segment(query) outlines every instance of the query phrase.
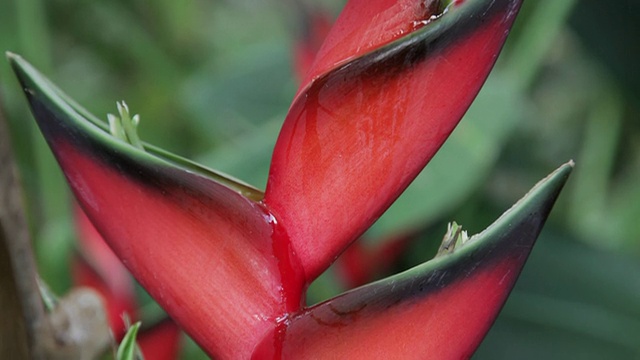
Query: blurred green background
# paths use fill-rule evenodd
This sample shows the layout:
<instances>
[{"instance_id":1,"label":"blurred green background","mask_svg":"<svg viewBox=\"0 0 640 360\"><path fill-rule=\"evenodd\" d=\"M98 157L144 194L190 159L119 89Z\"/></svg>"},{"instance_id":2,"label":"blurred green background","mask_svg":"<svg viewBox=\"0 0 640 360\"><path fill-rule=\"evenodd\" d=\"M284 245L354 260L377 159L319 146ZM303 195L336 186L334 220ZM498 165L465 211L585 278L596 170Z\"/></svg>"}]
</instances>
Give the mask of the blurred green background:
<instances>
[{"instance_id":1,"label":"blurred green background","mask_svg":"<svg viewBox=\"0 0 640 360\"><path fill-rule=\"evenodd\" d=\"M537 181L566 160L574 159L578 165L550 218L515 289L495 325L474 359L640 359L640 108L640 45L640 1L543 0L526 2L495 69L476 102L441 151L402 198L369 230L365 241L372 247L399 233L416 233L415 240L395 270L401 270L431 258L450 220L456 220L473 234L483 229L529 189ZM116 0L105 2L74 0L5 0L0 2L0 50L20 53L90 111L103 118L116 111L115 102L124 99L142 118L140 132L142 139L264 188L271 149L298 83L292 72L292 47L303 26L291 2L242 0L230 1ZM60 173L31 118L19 87L6 63L0 66L0 105L10 123L13 143L22 173L40 271L55 292L65 293L70 285L67 259L74 246L69 194ZM310 303L344 290L331 268L310 290ZM336 0L314 1L312 7L337 14L344 3ZM187 345L184 358L202 357L192 345Z\"/></svg>"}]
</instances>

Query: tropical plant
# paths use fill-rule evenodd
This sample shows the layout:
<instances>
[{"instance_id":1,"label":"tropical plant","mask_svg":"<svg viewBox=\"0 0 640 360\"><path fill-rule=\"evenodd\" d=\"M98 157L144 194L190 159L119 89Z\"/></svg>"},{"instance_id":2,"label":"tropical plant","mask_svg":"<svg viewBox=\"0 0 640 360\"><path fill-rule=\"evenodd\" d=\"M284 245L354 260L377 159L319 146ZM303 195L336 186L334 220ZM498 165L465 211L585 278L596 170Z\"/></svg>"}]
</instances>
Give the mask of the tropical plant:
<instances>
[{"instance_id":1,"label":"tropical plant","mask_svg":"<svg viewBox=\"0 0 640 360\"><path fill-rule=\"evenodd\" d=\"M291 247L295 251L295 257L300 258L304 271L288 271L281 270L279 265L283 257L287 257L289 250L285 248L283 252L276 256L274 250L280 251L284 249L275 249L273 246L270 250L267 246L260 249L264 250L262 255L263 258L265 253L277 259L275 266L273 260L266 260L259 256L245 256L247 254L242 251L242 249L234 249L231 253L233 256L230 257L243 258L230 264L245 264L245 262L251 263L252 261L264 264L263 268L270 272L270 275L266 276L266 279L277 285L273 286L277 289L280 286L283 286L286 276L281 274L289 274L298 272L303 274L301 279L299 274L297 279L294 275L292 281L294 290L299 288L298 290L292 292L285 291L286 293L273 293L272 299L276 299L271 303L271 309L285 306L285 312L282 309L271 312L271 315L266 315L268 319L265 322L273 325L274 323L280 325L275 327L273 337L270 339L269 331L258 331L259 334L251 333L252 337L247 337L247 342L257 343L260 342L254 339L263 339L258 350L249 349L250 346L245 347L239 346L238 348L243 348L246 352L254 352L254 354L261 354L269 353L270 351L279 351L271 346L284 339L280 344L282 347L283 354L299 354L300 347L297 344L297 341L305 341L309 338L304 336L306 332L314 333L313 340L317 341L318 346L321 349L326 347L334 347L326 344L326 339L331 337L331 332L325 327L320 326L320 330L314 330L312 325L305 325L305 321L309 321L321 313L323 316L338 316L336 314L324 314L322 311L331 311L332 307L337 304L359 309L359 304L356 300L365 301L367 291L379 291L385 288L385 284L388 285L394 281L399 281L397 277L348 293L323 304L309 308L301 301L303 290L313 278L315 278L345 246L359 234L375 219L399 192L399 189L387 189L387 192L379 190L385 187L374 184L365 184L364 189L348 189L352 184L358 185L358 181L366 182L366 179L384 178L381 174L389 168L370 169L370 164L363 163L366 157L358 154L358 147L352 145L358 143L352 140L340 140L340 137L344 136L343 139L348 139L352 135L357 135L357 130L348 130L348 128L340 128L345 134L339 133L329 127L332 124L329 121L322 120L322 116L332 117L332 116L340 117L339 112L338 115L320 113L320 123L326 121L329 125L323 130L321 127L319 134L322 135L322 131L328 131L331 134L337 137L326 142L329 144L334 141L336 145L326 145L326 147L339 153L336 156L317 154L315 158L312 150L315 148L301 145L302 143L308 144L311 135L314 135L307 130L311 128L309 121L310 118L307 114L310 108L307 108L309 104L302 104L301 98L308 95L328 93L330 101L337 102L340 105L340 101L349 102L348 96L344 96L350 92L343 89L339 91L332 86L340 86L340 84L336 85L336 79L341 79L340 76L343 76L342 79L358 79L363 80L364 78L359 76L367 75L364 71L366 69L378 70L374 77L366 79L372 81L372 84L375 83L375 76L385 77L385 71L392 71L393 68L380 65L394 56L393 51L402 51L403 46L415 50L414 45L421 42L430 44L432 40L436 44L442 44L442 48L435 47L436 52L441 50L446 53L446 51L455 51L462 40L460 38L455 39L453 36L448 42L441 39L447 39L447 36L439 34L455 34L455 31L442 30L450 25L451 29L465 28L459 25L465 22L461 20L454 20L456 14L464 14L464 9L472 9L475 5L469 5L470 3L482 3L481 1L463 3L458 10L453 8L455 5L451 5L453 10L440 17L437 16L431 22L425 21L421 24L420 21L411 23L419 27L424 25L421 29L416 29L410 36L400 36L398 35L404 29L398 28L398 34L393 34L393 31L390 32L391 37L398 35L397 39L385 39L381 38L379 43L371 45L371 48L363 50L361 54L355 53L355 59L350 58L348 46L344 53L338 54L336 59L330 58L331 54L328 55L327 68L322 68L322 61L320 65L316 65L317 70L312 69L310 74L303 83L285 125L280 142L276 145L276 159L273 165L266 195L264 199L262 193L250 187L246 187L244 184L240 184L232 179L216 176L214 180L228 180L226 185L230 185L241 193L244 194L248 200L245 200L251 209L256 207L253 204L258 203L260 206L257 207L261 211L265 210L266 214L277 220L279 225L271 229L271 231L284 229L292 240ZM136 169L138 174L145 169L157 175L145 177L151 180L151 183L169 194L178 195L181 191L185 191L189 196L178 196L189 203L190 196L193 201L200 200L206 202L207 197L201 197L196 199L193 193L194 189L200 191L201 189L203 194L213 196L210 193L219 191L222 195L217 195L225 199L225 208L234 210L236 213L242 213L243 209L241 206L239 210L237 204L234 205L234 199L243 198L236 195L236 193L225 190L228 188L220 185L206 185L210 183L215 184L215 181L211 181L211 173L202 173L202 171L207 172L207 170L200 171L194 164L190 163L145 144L140 144L147 153L141 153L132 149L130 145L115 142L112 136L106 135L104 123L89 115L85 110L71 102L61 92L47 82L43 78L23 61L21 59L13 57L14 67L18 69L18 72L22 72L21 77L29 89L39 89L41 92L36 91L36 95L33 98L34 103L39 102L43 105L41 109L44 112L45 110L59 118L59 124L66 124L68 129L79 129L84 134L82 137L86 137L87 144L96 141L104 145L103 155L97 156L88 150L76 150L79 154L89 154L88 157L97 157L114 167L111 168L108 165L101 170L106 172L112 171L108 169L118 169L116 172L122 175L122 183L126 185L128 180L133 179L131 174L126 174L127 167L124 165L129 164L131 166L128 170ZM95 213L92 215L90 210L89 215L103 233L111 234L111 238L121 238L120 234L113 234L118 231L128 231L117 227L124 223L134 223L137 222L138 228L140 225L145 223L157 224L165 227L189 228L175 219L184 218L190 224L194 220L189 217L207 217L207 216L225 217L223 212L209 209L211 213L204 212L194 215L194 207L189 207L189 209L183 209L184 204L175 205L180 211L177 211L169 219L165 221L167 224L161 224L148 219L158 219L157 214L145 213L145 214L126 214L123 212L120 219L117 216L109 215L103 217L102 214L99 216ZM182 278L191 280L192 284L185 284L187 281L179 285L159 285L161 281L156 281L155 284L152 275L155 274L150 266L134 265L131 257L128 261L129 266L136 266L143 273L142 278L145 278L144 272L147 274L147 280L142 280L152 293L155 291L155 295L160 297L168 295L165 289L157 289L163 286L176 286L183 287L180 296L187 296L183 294L193 294L199 291L191 290L193 288L198 288L202 297L202 290L205 286L200 286L198 282L202 275L198 276L197 274L201 274L206 271L202 269L195 270ZM219 354L222 351L222 355L226 355L217 345L211 345L210 343L216 342L215 337L208 334L199 333L198 329L207 328L203 319L195 319L194 316L182 316L181 325L189 322L187 318L193 320L191 324L187 324L185 327L191 327L191 333L201 344L204 344L210 354ZM87 167L83 170L82 162L69 165L70 160L58 159L63 163L67 163L67 176L70 177L69 172L71 171L81 178L89 177L98 184L98 193L109 190L112 187L122 189L127 186L114 186L118 182L106 182L105 179L94 179L93 175L90 176L86 174L97 174L97 172L87 171L92 166L90 162L87 162ZM282 138L289 132L294 140L286 145L300 145L301 151L294 151L293 154L302 154L300 157L302 160L297 163L295 161L291 162L288 158L287 161L280 161L280 170L277 170L278 165L278 151L281 149L281 157L283 157L285 147ZM442 99L436 96L430 96L434 94L444 94L443 97L449 97L449 95L455 94L456 89L468 89L468 86L449 86L443 81L440 82L437 79L432 83L442 86L442 90L430 92L428 97L426 95L422 97L427 99L424 101L425 104L443 104ZM119 119L113 118L112 123L116 125L113 127L117 129L117 125L121 122L123 129L110 131L108 132L125 139L128 143L133 143L135 145L136 141L132 137L135 137L135 132L130 129L126 131L123 130L133 124L127 122L127 114L124 110L119 114ZM443 122L448 124L449 130L445 131L442 139L438 139L434 145L434 152L455 124L466 108L465 104L460 105L461 101L456 101L456 99L445 99L446 101L451 101L452 105L459 113L458 115L452 116L453 120ZM339 155L349 154L360 165L360 160L364 168L349 166L348 160L343 165L338 162L329 162L325 164L323 161L325 156L329 159L337 159ZM107 209L118 208L122 206L116 204L130 204L131 199L135 199L133 196L130 197L115 196L117 192L115 190L109 193L109 196L113 196L114 199L107 199L107 200L115 201L112 203L113 206L107 206ZM541 187L527 198L528 200L520 204L523 207L515 208L510 212L511 216L518 213L517 209L528 208L522 204L547 206L546 202L538 200L532 200L535 194L539 195ZM403 154L396 155L403 161L410 163L413 162L424 162L427 158L433 154L425 155L421 161L413 160L421 151L406 151ZM52 133L57 133L55 129L55 123L41 115L38 120L43 124L46 122L50 124L49 140L53 143L54 151L60 153L59 143L56 143L54 139L51 138ZM299 111L298 115L305 114L301 116L306 117L305 121L300 121L298 123L304 125L303 135L293 136L296 134L291 130L297 121L294 120L297 114L294 112ZM557 186L556 181L561 182L570 166L565 166L549 180L546 180L545 184L555 184ZM162 199L162 196L158 197L158 206L143 206L141 202L139 208L153 209L153 212L157 209L170 209L167 204L162 202L166 201L170 203L175 200ZM326 183L321 182L321 176L328 172L331 173L332 167L340 168L333 173L340 174L340 181L332 181L329 179ZM366 200L367 196L361 196L364 194L371 193L381 197L375 201L372 200L374 206L365 206L357 203L364 198ZM355 28L361 25L365 27L370 25L367 22L361 20L369 16L367 13L355 14L360 16L361 24L353 19L343 20ZM240 289L236 289L240 292L250 289L255 290L249 286L250 281L229 281L228 283L236 284ZM462 232L455 226L452 226L450 236L448 238L450 241L464 238L462 237ZM191 268L197 268L194 264L197 264L197 261L191 261L192 258L197 258L196 251L188 252L189 256L179 256L180 259L195 263L190 265ZM116 154L122 155L122 159L125 159L124 162L119 162L117 164L112 160L106 159L105 153L113 155L113 150ZM338 192L337 195L333 195L335 200L331 200L324 202L315 199L322 198L326 195L327 189ZM457 256L461 251L467 249L467 244L457 250L451 255L442 254L438 256L440 260ZM109 240L109 235L107 239L113 243L115 241L121 242L121 245L115 245L116 252L120 252L121 257L126 240ZM296 186L310 186L310 191L289 192L287 189L295 189ZM367 320L352 321L355 325L351 325L352 330L358 328L358 326L367 326ZM402 74L402 76L415 76L416 79L421 78L414 72L415 68L410 68ZM233 303L246 305L251 307L255 305L250 301L248 303L246 298L239 296L239 301ZM314 181L300 181L298 184L296 181L304 177L301 175L308 174L309 171L319 171L317 174L307 175L307 178ZM233 329L238 329L230 324L222 324L222 327L226 333L235 331ZM430 58L427 53L425 62L438 65L439 59L436 57ZM419 91L414 91L417 88L407 87L408 92L417 99L420 95ZM141 185L138 179L130 184L133 188L128 189L135 189L133 185L140 185L140 189L131 191L137 192L147 189ZM251 243L259 240L248 240L249 236L242 236L242 241L236 241L238 244ZM346 311L341 315L350 319L354 317L354 314L367 312L350 312ZM313 223L321 224L306 230L297 225L286 225L292 223L301 223L305 225L303 227L313 227ZM203 250L203 245L195 246L201 253L210 254L214 252L212 250ZM160 177L160 181L157 176L158 173L164 174L165 170L174 175L165 178ZM85 209L89 208L88 200L86 198L84 200L81 195L79 199ZM271 240L275 243L282 242L282 238L285 236L275 236L281 240L266 239L264 242L269 245ZM350 119L356 119L362 112L357 111L348 114ZM288 302L283 298L278 299L278 295L282 296L283 294L287 296L294 294L293 299ZM171 252L169 250L163 252L164 255L156 259L167 259L170 258ZM491 60L486 62L485 65L491 66L497 54L497 50L493 52ZM225 308L224 303L225 300L209 300L209 302L220 302L219 306L214 308ZM143 113L143 123L147 124L154 120ZM142 164L136 164L126 158L131 157L139 160L144 160ZM272 180L274 173L279 176L281 173L285 180ZM169 313L175 314L176 312L182 312L182 309L171 309L171 306L168 306ZM182 170L187 167L192 171L196 169L195 173L188 173L185 175ZM235 350L228 350L227 354L240 355L247 353L238 353ZM337 217L334 215L343 211L352 212L346 215ZM141 231L149 236L158 237L144 229L134 231ZM316 253L315 250L325 245L330 248ZM477 80L476 91L482 83L484 76ZM352 226L346 226L339 221L347 221L356 223L355 225L347 224ZM383 101L367 101L366 103L381 104L381 108L384 103ZM261 228L259 222L256 223L257 229L265 229L268 234L270 224L266 228ZM163 282L163 283L179 282L176 277ZM501 300L496 300L494 305L496 309L500 308ZM314 249L313 254L305 254L307 247ZM356 8L363 8L361 5L352 5L351 11L354 12ZM138 237L143 239L143 242L155 240L155 238ZM345 38L334 30L334 38ZM384 318L383 312L374 312L379 318ZM411 171L413 177L421 167L416 165L416 170ZM393 147L373 147L372 149L393 149ZM370 348L370 342L364 341L360 343ZM293 235L290 232L292 228L295 232L302 232L302 234ZM207 284L207 280L215 282L215 275L213 279L204 279L202 281ZM459 50L462 54L473 50L463 49ZM172 189L163 188L164 186L175 185L176 187ZM277 185L278 181L287 181L285 185ZM388 108L380 110L379 113L388 113ZM363 73L357 74L358 67L361 66ZM360 198L350 198L349 195L360 195ZM342 109L332 103L330 108ZM398 21L398 26L405 24L402 19ZM305 343L304 348L314 348L309 345L309 343ZM482 333L482 330L471 331L469 333ZM225 220L230 221L231 224L237 224L237 220ZM210 239L213 235L211 234L201 237ZM340 337L346 339L347 337L338 331ZM322 241L322 236L326 236L329 241ZM195 295L188 295L189 299L197 298ZM472 244L482 237L473 238ZM333 94L337 94L343 98L334 98ZM180 298L176 295L179 291L174 291L174 298ZM169 230L166 231L167 235L175 234ZM413 336L406 336L404 339L414 339ZM392 181L393 179L380 179L380 181ZM318 217L312 218L310 214L318 214ZM295 170L295 166L301 167L303 170ZM304 200L306 196L313 198L312 200ZM389 50L390 53L384 53L381 49ZM470 41L470 44L478 44L480 42ZM119 197L123 201L117 202L115 198ZM353 332L353 336L359 336L357 331ZM374 86L367 86L368 89L376 89ZM250 216L244 219L251 223ZM175 273L166 275L170 277L176 276ZM345 14L348 14L349 6L345 9ZM354 41L363 39L355 36ZM64 132L60 132L61 138L64 138ZM423 266L422 269L426 271L429 267ZM320 111L326 110L326 107L319 108ZM399 181L403 183L399 188L403 187L405 180ZM355 349L343 351L363 351ZM352 121L351 124L358 124L358 121ZM395 20L400 19L392 16L389 17ZM220 315L213 311L209 314ZM464 72L455 75L464 76ZM324 251L330 255L321 255ZM415 276L415 278L420 278L414 273L411 276ZM514 15L513 11L509 12L510 16ZM306 160L317 159L317 161L305 161ZM117 222L118 226L115 226L112 221ZM357 44L353 45L353 48L357 49ZM379 55L377 60L373 54ZM76 185L76 193L80 193ZM137 259L138 255L130 255ZM228 259L229 257L220 257L221 259ZM375 94L365 94L374 97ZM274 185L276 190L270 190ZM207 229L212 225L207 223ZM74 152L72 147L69 154ZM411 145L415 142L407 141ZM167 263L176 264L168 260ZM265 305L257 301L258 305ZM171 266L177 269L178 265ZM103 194L105 200L108 196ZM315 352L316 357L320 351ZM447 73L444 71L439 76ZM152 262L153 260L147 259L148 262ZM391 86L392 84L381 82ZM320 103L324 105L324 99ZM287 175L288 172L292 172L291 175ZM106 190L104 184L108 184ZM274 319L280 319L280 321L274 321ZM462 346L459 350L464 351ZM202 223L206 222L200 218ZM473 57L466 57L465 60ZM470 92L473 95L475 90ZM84 171L87 171L85 174L81 174ZM453 289L455 286L448 286ZM401 354L395 351L394 354ZM420 83L418 80L415 81L418 84ZM152 156L157 156L152 160ZM374 158L381 159L380 156ZM173 169L177 173L173 174ZM291 265L295 269L295 264ZM426 277L426 273L421 275ZM373 319L373 314L369 316ZM332 39L330 34L329 41ZM202 229L206 228L203 224ZM355 113L356 116L350 116ZM49 125L40 125L44 127ZM335 246L336 249L330 249ZM165 302L174 300L165 300ZM342 322L336 323L342 325ZM378 330L381 333L385 331ZM341 63L342 60L347 62ZM316 245L312 244L317 241ZM193 308L199 307L194 305ZM506 28L507 24L503 24ZM99 128L103 130L95 130ZM192 179L193 181L184 179ZM337 186L340 184L345 186ZM220 322L218 318L216 322ZM360 148L365 148L363 145ZM287 180L288 177L292 180ZM341 194L340 191L345 191ZM122 250L117 250L118 247ZM314 259L317 256L319 259ZM140 277L140 274L135 274ZM255 287L256 290L260 287ZM265 328L270 328L265 325ZM350 327L345 327L346 330ZM468 348L473 348L475 345ZM474 33L472 30L470 34ZM316 71L315 76L313 72ZM324 150L324 148L317 150ZM206 210L208 207L204 206ZM251 314L250 311L246 313ZM258 290L255 291L259 294ZM443 9L439 9L437 12ZM411 41L415 41L413 44ZM436 115L433 118L436 119ZM325 139L329 137L325 136ZM296 144L296 141L300 141ZM452 199L452 202L456 202ZM335 239L333 242L331 239ZM252 276L249 274L249 278ZM210 304L206 305L210 307ZM286 307L289 306L289 310ZM379 342L381 344L385 342ZM383 57L388 56L389 58Z\"/></svg>"},{"instance_id":2,"label":"tropical plant","mask_svg":"<svg viewBox=\"0 0 640 360\"><path fill-rule=\"evenodd\" d=\"M469 356L479 344L505 300L572 166L565 164L486 231L470 238L455 224L451 225L435 261L311 307L305 307L304 293L309 284L389 206L439 148L470 105L496 59L521 3L517 0L488 1L444 2L349 2L326 39L298 90L275 147L266 193L142 142L137 135L139 115L131 115L125 102L118 103L119 116L109 115L109 128L51 84L19 56L9 56L37 120L82 207L109 244L147 290L210 355L221 358L360 357L374 356L459 358ZM437 335L446 333L457 340L454 347ZM420 337L424 341L416 348L406 346Z\"/></svg>"}]
</instances>

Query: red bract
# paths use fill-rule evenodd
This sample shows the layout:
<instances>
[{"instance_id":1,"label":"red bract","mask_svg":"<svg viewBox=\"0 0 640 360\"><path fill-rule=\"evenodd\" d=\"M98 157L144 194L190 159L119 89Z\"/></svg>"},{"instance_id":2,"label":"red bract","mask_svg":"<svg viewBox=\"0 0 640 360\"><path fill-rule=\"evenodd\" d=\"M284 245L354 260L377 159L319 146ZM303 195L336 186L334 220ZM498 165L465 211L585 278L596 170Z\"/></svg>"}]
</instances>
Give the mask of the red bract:
<instances>
[{"instance_id":1,"label":"red bract","mask_svg":"<svg viewBox=\"0 0 640 360\"><path fill-rule=\"evenodd\" d=\"M278 267L271 240L272 229L265 214L258 204L225 187L200 176L181 171L160 160L139 156L137 164L92 139L68 137L53 127L43 130L52 141L54 150L71 185L85 210L97 228L130 270L155 299L193 336L208 350L230 357L240 349L248 349L252 341L271 328L276 315L286 311L282 308ZM46 111L46 105L34 102L34 112ZM90 140L83 144L75 143L75 139ZM201 311L215 307L215 312Z\"/></svg>"},{"instance_id":2,"label":"red bract","mask_svg":"<svg viewBox=\"0 0 640 360\"><path fill-rule=\"evenodd\" d=\"M322 46L316 55L310 70L307 70L305 84L345 63L379 48L384 45L409 34L421 28L429 22L441 15L444 10L444 1L436 0L417 1L413 0L352 0L348 2L329 33L325 35L317 31L314 36L325 37Z\"/></svg>"},{"instance_id":3,"label":"red bract","mask_svg":"<svg viewBox=\"0 0 640 360\"><path fill-rule=\"evenodd\" d=\"M492 67L518 10L519 0L480 0L454 1L441 15L438 1L353 1L349 3L325 42L294 100L275 148L266 193L149 145L135 147L108 134L106 125L68 98L20 57L9 56L34 114L83 209L120 259L167 312L211 355L217 358L319 358L432 357L458 359L469 355L480 342L506 298L572 165L563 166L488 230L470 240L450 239L451 253L402 274L352 291L314 307L304 308L304 289L390 205L433 155L463 115Z\"/></svg>"},{"instance_id":4,"label":"red bract","mask_svg":"<svg viewBox=\"0 0 640 360\"><path fill-rule=\"evenodd\" d=\"M81 209L75 209L75 215L76 225L79 242L80 255L74 259L72 269L73 280L76 286L85 286L95 289L104 298L110 327L116 339L120 340L124 335L126 330L123 314L136 318L136 305L134 285L128 271L107 245Z\"/></svg>"},{"instance_id":5,"label":"red bract","mask_svg":"<svg viewBox=\"0 0 640 360\"><path fill-rule=\"evenodd\" d=\"M353 288L367 283L379 275L386 273L406 249L410 241L411 236L397 236L383 241L375 247L366 246L363 239L353 242L341 255L336 261L335 266L341 282L348 288ZM301 3L298 16L302 25L302 31L294 46L293 61L295 65L296 75L302 80L307 72L311 67L316 56L328 34L331 29L330 17L326 12L314 10ZM433 1L430 6L432 13L436 11L433 7L438 3ZM366 22L362 25L372 24L370 22Z\"/></svg>"},{"instance_id":6,"label":"red bract","mask_svg":"<svg viewBox=\"0 0 640 360\"><path fill-rule=\"evenodd\" d=\"M133 322L138 318L137 305L133 281L129 273L105 242L81 209L76 209L75 214L76 224L79 241L80 255L75 260L73 266L73 276L75 285L89 287L97 291L103 298L106 308L110 327L116 341L121 341L126 332L125 315ZM167 318L155 324L147 324L138 332L137 341L143 355L149 359L168 360L177 359L179 351L180 335L180 330L171 319Z\"/></svg>"},{"instance_id":7,"label":"red bract","mask_svg":"<svg viewBox=\"0 0 640 360\"><path fill-rule=\"evenodd\" d=\"M292 247L299 258L308 280L315 279L345 247L371 225L420 171L446 139L475 97L496 59L520 4L513 0L469 1L451 9L444 15L417 31L360 56L358 42L351 46L343 45L339 57L330 45L343 33L341 25L345 17L369 23L372 18L361 18L358 11L368 7L347 6L325 43L301 87L288 114L275 147L264 202L288 231ZM397 22L394 16L392 26L420 20L407 18L402 12L404 21ZM390 34L381 41L393 40ZM352 41L361 40L362 34Z\"/></svg>"}]
</instances>

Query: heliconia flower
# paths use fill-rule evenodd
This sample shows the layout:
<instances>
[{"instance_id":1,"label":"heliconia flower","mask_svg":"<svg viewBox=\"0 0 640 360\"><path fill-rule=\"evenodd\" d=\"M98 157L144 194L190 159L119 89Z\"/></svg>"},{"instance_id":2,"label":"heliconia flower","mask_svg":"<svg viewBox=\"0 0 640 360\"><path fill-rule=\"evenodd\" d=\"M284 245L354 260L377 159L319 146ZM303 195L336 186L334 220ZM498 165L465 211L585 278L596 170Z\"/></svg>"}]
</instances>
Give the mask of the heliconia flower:
<instances>
[{"instance_id":1,"label":"heliconia flower","mask_svg":"<svg viewBox=\"0 0 640 360\"><path fill-rule=\"evenodd\" d=\"M307 278L316 278L348 243L374 222L427 163L451 132L476 95L495 61L521 2L516 0L466 1L459 5L453 4L439 17L422 1L356 1L348 3L329 34L301 85L288 114L275 147L264 201L286 229Z\"/></svg>"},{"instance_id":2,"label":"heliconia flower","mask_svg":"<svg viewBox=\"0 0 640 360\"><path fill-rule=\"evenodd\" d=\"M81 209L75 208L74 215L79 242L79 249L80 255L73 260L72 273L75 286L82 286L94 289L102 296L107 312L109 324L115 340L120 342L125 334L127 326L125 319L138 319L138 306L132 277L122 263L104 241L93 225ZM168 317L154 324L143 324L137 335L137 339L141 352L147 359L170 360L178 358L180 347L180 331L176 324Z\"/></svg>"},{"instance_id":3,"label":"heliconia flower","mask_svg":"<svg viewBox=\"0 0 640 360\"><path fill-rule=\"evenodd\" d=\"M547 216L573 165L567 163L537 186L487 230L470 238L453 226L437 258L401 274L346 293L321 304L306 308L303 296L308 285L389 206L429 160L456 125L479 90L494 63L519 8L520 0L414 1L350 0L328 35L296 95L277 141L265 192L139 141L134 130L140 118L131 116L125 104L119 104L120 117L109 116L111 128L71 100L19 56L8 55L36 118L82 208L120 259L145 288L208 354L219 359L342 358L416 358L459 359L469 356L479 344L508 295Z\"/></svg>"}]
</instances>

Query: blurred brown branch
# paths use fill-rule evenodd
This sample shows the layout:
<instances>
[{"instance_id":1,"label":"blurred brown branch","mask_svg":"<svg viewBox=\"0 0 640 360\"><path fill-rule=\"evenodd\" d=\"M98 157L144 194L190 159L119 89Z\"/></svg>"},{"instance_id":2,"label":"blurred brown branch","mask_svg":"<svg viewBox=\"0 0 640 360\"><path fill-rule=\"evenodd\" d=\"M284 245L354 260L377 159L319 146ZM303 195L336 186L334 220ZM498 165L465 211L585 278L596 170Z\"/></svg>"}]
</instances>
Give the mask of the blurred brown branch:
<instances>
[{"instance_id":1,"label":"blurred brown branch","mask_svg":"<svg viewBox=\"0 0 640 360\"><path fill-rule=\"evenodd\" d=\"M37 344L39 334L49 332L44 309L40 297L36 278L35 263L33 258L27 223L25 218L20 185L9 138L8 127L0 108L0 271L0 308L4 314L0 323L0 358L7 359L25 359L29 358L38 359L44 358L41 350Z\"/></svg>"},{"instance_id":2,"label":"blurred brown branch","mask_svg":"<svg viewBox=\"0 0 640 360\"><path fill-rule=\"evenodd\" d=\"M110 336L102 300L97 293L88 289L75 289L62 299L50 313L46 312L41 297L36 266L33 254L22 198L22 192L9 138L7 125L0 108L0 308L2 312L2 321L0 321L0 359L86 359L95 357L106 349Z\"/></svg>"}]
</instances>

